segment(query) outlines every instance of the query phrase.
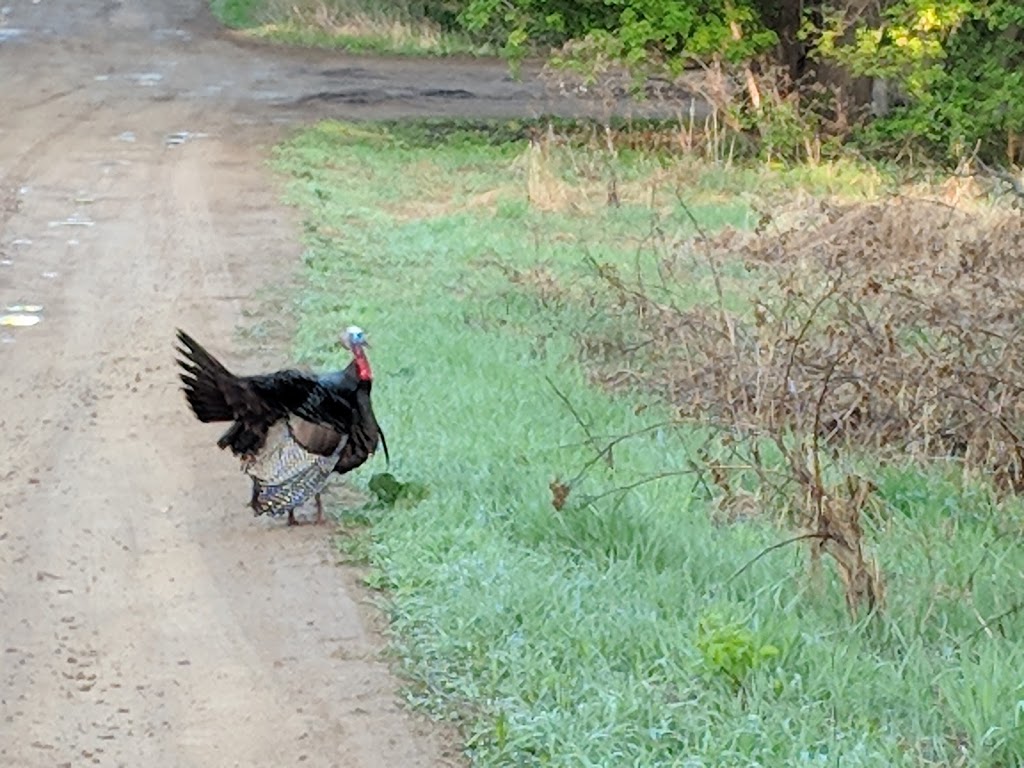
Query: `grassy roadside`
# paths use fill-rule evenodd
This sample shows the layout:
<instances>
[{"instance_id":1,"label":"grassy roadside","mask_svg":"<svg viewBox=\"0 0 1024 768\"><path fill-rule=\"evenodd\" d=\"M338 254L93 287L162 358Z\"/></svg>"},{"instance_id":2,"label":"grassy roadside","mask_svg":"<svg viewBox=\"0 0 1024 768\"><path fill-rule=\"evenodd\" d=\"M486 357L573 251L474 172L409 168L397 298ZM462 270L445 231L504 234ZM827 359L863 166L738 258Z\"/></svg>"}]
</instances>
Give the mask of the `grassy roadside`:
<instances>
[{"instance_id":1,"label":"grassy roadside","mask_svg":"<svg viewBox=\"0 0 1024 768\"><path fill-rule=\"evenodd\" d=\"M658 402L616 399L592 388L576 357L575 334L602 320L584 301L544 292L546 284L582 285L591 269L585 259L631 268L663 231L685 232L689 225L675 203L678 191L706 229L757 221L746 201L769 185L829 190L836 184L870 193L879 181L823 169L796 177L700 170L624 154L615 168L621 207L605 206L610 167L583 151L541 157L522 141L492 144L470 131L444 140L429 130L322 124L280 148L275 164L292 177L291 200L305 211L307 287L299 299L298 351L312 364L340 363L329 343L340 326L355 321L367 328L375 344L376 398L399 478L424 483L431 494L414 507L359 512L373 524L355 544L372 562L372 582L383 588L414 701L463 722L471 753L479 765L698 765L987 766L1015 764L1024 752L1020 679L1024 649L1015 636L981 633L976 615L995 616L1019 590L1024 557L998 520L986 493L893 468L882 490L893 514L871 521L869 535L890 579L890 607L882 624L850 624L834 579L820 592L810 588L799 551L782 549L731 577L780 535L767 521L716 522L684 469L701 434L652 430L618 445L613 468L599 462L578 489L596 495L660 472L677 474L595 502L553 509L549 482L576 474L594 456L576 419L555 393L556 386L595 433L614 437L657 422L666 416ZM693 299L699 300L709 276L693 274ZM962 598L967 582L974 584L972 604Z\"/></svg>"},{"instance_id":2,"label":"grassy roadside","mask_svg":"<svg viewBox=\"0 0 1024 768\"><path fill-rule=\"evenodd\" d=\"M221 23L246 35L280 44L347 50L351 52L441 56L458 55L492 56L497 52L493 47L476 43L466 36L442 29L436 21L427 17L421 7L405 0L374 2L370 0L211 0L211 10Z\"/></svg>"}]
</instances>

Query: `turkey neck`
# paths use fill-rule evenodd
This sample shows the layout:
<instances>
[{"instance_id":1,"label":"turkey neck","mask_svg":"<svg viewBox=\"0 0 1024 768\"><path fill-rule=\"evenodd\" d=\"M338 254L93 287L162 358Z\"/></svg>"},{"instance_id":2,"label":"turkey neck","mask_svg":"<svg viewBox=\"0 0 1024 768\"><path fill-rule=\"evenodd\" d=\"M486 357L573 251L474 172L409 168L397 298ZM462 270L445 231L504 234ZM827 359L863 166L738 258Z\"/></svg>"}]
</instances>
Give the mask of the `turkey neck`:
<instances>
[{"instance_id":1,"label":"turkey neck","mask_svg":"<svg viewBox=\"0 0 1024 768\"><path fill-rule=\"evenodd\" d=\"M352 351L354 360L356 364L357 374L360 381L368 382L372 381L372 371L364 350L361 346L354 346Z\"/></svg>"}]
</instances>

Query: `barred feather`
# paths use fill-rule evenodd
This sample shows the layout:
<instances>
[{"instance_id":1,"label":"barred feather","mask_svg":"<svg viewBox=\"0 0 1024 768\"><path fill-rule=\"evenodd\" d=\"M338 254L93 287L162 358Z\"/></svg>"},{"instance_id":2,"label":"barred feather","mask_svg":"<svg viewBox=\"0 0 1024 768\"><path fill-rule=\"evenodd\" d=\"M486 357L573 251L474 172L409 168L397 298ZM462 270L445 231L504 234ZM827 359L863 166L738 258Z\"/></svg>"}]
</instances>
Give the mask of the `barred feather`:
<instances>
[{"instance_id":1,"label":"barred feather","mask_svg":"<svg viewBox=\"0 0 1024 768\"><path fill-rule=\"evenodd\" d=\"M264 449L258 454L243 461L243 469L252 478L253 490L251 503L255 515L268 514L275 517L283 515L299 507L324 488L347 442L347 436L342 437L332 454L325 456L311 452L298 443L289 423L283 420L272 426L268 434Z\"/></svg>"}]
</instances>

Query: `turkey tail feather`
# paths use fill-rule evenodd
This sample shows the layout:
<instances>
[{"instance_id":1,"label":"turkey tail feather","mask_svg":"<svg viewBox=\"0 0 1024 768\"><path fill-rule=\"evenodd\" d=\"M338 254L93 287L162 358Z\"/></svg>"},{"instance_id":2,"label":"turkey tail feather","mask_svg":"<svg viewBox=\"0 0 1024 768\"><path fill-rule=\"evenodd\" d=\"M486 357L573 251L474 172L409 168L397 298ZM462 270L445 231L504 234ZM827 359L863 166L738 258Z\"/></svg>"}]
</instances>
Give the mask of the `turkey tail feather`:
<instances>
[{"instance_id":1,"label":"turkey tail feather","mask_svg":"<svg viewBox=\"0 0 1024 768\"><path fill-rule=\"evenodd\" d=\"M187 359L177 361L183 372L179 374L187 400L197 419L203 422L230 421L234 420L235 416L220 385L224 381L234 381L236 377L227 370L221 363L185 332L179 329L176 335L182 346L177 347L176 351Z\"/></svg>"}]
</instances>

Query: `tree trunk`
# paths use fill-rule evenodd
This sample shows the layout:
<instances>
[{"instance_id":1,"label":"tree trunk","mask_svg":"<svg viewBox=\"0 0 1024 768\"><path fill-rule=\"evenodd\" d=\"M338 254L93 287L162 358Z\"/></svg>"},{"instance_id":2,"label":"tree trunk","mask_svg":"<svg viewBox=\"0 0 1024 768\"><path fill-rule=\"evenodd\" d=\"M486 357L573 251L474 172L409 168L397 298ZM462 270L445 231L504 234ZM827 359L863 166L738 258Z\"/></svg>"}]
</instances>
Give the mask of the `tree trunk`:
<instances>
[{"instance_id":1,"label":"tree trunk","mask_svg":"<svg viewBox=\"0 0 1024 768\"><path fill-rule=\"evenodd\" d=\"M847 68L832 61L815 57L812 48L807 55L813 59L813 69L815 82L832 90L835 95L835 112L836 128L841 130L863 118L871 108L887 109L887 95L885 82L876 86L871 77L854 75ZM856 28L875 27L880 23L882 6L885 0L840 0L845 20L845 32L839 43L843 45L854 43ZM805 8L819 20L823 18L822 11L837 7L828 0L807 0Z\"/></svg>"},{"instance_id":2,"label":"tree trunk","mask_svg":"<svg viewBox=\"0 0 1024 768\"><path fill-rule=\"evenodd\" d=\"M804 0L771 0L763 2L761 10L766 27L776 32L779 38L779 44L776 51L776 60L785 67L791 80L795 83L804 75L806 68L806 44L798 38L805 6Z\"/></svg>"}]
</instances>

